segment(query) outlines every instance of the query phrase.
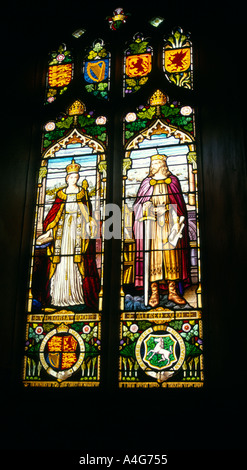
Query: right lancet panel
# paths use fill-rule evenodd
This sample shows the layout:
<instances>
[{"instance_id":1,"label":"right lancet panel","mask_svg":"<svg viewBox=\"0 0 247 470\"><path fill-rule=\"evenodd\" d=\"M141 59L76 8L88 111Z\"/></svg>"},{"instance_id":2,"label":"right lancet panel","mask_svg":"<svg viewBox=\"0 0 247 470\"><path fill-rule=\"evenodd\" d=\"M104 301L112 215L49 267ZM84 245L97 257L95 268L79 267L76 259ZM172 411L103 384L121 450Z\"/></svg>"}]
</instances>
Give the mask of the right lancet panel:
<instances>
[{"instance_id":1,"label":"right lancet panel","mask_svg":"<svg viewBox=\"0 0 247 470\"><path fill-rule=\"evenodd\" d=\"M194 109L171 100L158 89L150 99L148 105L141 106L134 112L128 113L125 118L125 157L123 161L122 248L121 321L119 387L184 387L203 386L201 287L200 268L200 244L198 219L197 167L195 136Z\"/></svg>"}]
</instances>

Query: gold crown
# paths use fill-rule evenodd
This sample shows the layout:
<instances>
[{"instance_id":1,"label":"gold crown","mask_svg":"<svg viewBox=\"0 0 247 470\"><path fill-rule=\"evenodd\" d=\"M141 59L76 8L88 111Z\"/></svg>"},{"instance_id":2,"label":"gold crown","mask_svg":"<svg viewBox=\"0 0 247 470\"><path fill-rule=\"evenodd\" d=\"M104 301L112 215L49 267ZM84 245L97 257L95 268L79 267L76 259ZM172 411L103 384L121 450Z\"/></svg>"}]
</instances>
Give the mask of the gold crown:
<instances>
[{"instance_id":1,"label":"gold crown","mask_svg":"<svg viewBox=\"0 0 247 470\"><path fill-rule=\"evenodd\" d=\"M84 104L79 100L77 100L69 107L68 112L68 114L71 116L75 115L79 115L83 114L86 109Z\"/></svg>"},{"instance_id":2,"label":"gold crown","mask_svg":"<svg viewBox=\"0 0 247 470\"><path fill-rule=\"evenodd\" d=\"M116 15L112 17L114 21L119 21L117 20L122 21L125 19L125 15L123 14L118 14L120 15Z\"/></svg>"},{"instance_id":3,"label":"gold crown","mask_svg":"<svg viewBox=\"0 0 247 470\"><path fill-rule=\"evenodd\" d=\"M164 94L159 90L158 90L151 96L150 101L150 105L153 106L160 105L164 105L167 101L167 96Z\"/></svg>"},{"instance_id":4,"label":"gold crown","mask_svg":"<svg viewBox=\"0 0 247 470\"><path fill-rule=\"evenodd\" d=\"M74 159L73 158L71 164L67 165L66 170L67 174L75 173L79 173L79 171L81 167L80 165L76 163Z\"/></svg>"},{"instance_id":5,"label":"gold crown","mask_svg":"<svg viewBox=\"0 0 247 470\"><path fill-rule=\"evenodd\" d=\"M67 333L69 329L69 327L63 323L59 325L56 329L57 333Z\"/></svg>"},{"instance_id":6,"label":"gold crown","mask_svg":"<svg viewBox=\"0 0 247 470\"><path fill-rule=\"evenodd\" d=\"M152 156L151 157L151 161L158 160L165 160L166 162L167 157L168 156L164 155L157 154Z\"/></svg>"}]
</instances>

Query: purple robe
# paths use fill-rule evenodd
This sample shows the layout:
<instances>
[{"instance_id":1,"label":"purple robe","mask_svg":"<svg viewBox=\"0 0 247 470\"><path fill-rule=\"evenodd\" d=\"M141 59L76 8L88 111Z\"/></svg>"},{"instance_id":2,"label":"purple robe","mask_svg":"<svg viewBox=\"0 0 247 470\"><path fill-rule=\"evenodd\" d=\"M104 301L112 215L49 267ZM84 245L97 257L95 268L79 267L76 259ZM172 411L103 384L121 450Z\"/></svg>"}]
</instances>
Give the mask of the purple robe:
<instances>
[{"instance_id":1,"label":"purple robe","mask_svg":"<svg viewBox=\"0 0 247 470\"><path fill-rule=\"evenodd\" d=\"M139 188L137 196L134 205L134 211L135 219L133 228L136 244L135 280L135 286L143 289L144 279L144 239L143 241L144 228L143 221L139 221L143 216L143 204L149 201L152 196L154 186L150 184L151 177L147 177L142 182ZM180 241L181 245L181 267L183 287L188 287L190 284L189 255L189 243L188 230L187 211L181 188L180 183L177 177L171 174L166 178L170 178L171 182L167 185L170 204L176 205L177 213L178 216L184 216L185 220L184 222L185 226L182 233L183 235Z\"/></svg>"}]
</instances>

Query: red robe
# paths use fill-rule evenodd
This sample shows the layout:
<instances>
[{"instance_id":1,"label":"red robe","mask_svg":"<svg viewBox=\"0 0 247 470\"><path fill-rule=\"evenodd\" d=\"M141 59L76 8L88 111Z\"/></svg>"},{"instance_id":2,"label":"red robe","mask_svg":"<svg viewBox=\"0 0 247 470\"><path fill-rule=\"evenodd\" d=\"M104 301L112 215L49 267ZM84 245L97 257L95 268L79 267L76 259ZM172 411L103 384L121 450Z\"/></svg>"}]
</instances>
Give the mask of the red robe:
<instances>
[{"instance_id":1,"label":"red robe","mask_svg":"<svg viewBox=\"0 0 247 470\"><path fill-rule=\"evenodd\" d=\"M100 282L95 257L95 239L90 239L86 251L82 254L84 266L84 275L82 281L83 291L85 303L87 307L97 309L98 307L98 296L100 288ZM62 191L58 191L55 201L44 221L43 226L44 232L56 226L65 208L66 194ZM90 216L92 212L91 205L83 190L77 194L77 200L83 204L87 209ZM48 263L48 279L47 286L48 300L50 297L49 287L50 273L52 261L52 257L50 257Z\"/></svg>"}]
</instances>

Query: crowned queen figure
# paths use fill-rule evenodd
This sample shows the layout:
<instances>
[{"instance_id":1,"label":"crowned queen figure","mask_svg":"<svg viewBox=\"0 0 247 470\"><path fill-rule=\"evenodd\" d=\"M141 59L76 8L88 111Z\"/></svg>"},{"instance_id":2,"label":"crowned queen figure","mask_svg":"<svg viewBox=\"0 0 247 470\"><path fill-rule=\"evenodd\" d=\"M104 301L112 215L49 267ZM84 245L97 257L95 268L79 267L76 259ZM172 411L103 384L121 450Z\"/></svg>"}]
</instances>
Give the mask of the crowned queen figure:
<instances>
[{"instance_id":1,"label":"crowned queen figure","mask_svg":"<svg viewBox=\"0 0 247 470\"><path fill-rule=\"evenodd\" d=\"M78 185L80 165L73 160L66 168L66 181L67 187L58 191L54 202L43 223L43 234L37 238L36 243L39 246L47 244L48 265L47 276L47 291L49 302L52 306L59 307L86 306L90 308L97 308L98 304L98 295L100 286L95 257L95 241L94 237L96 228L95 223L92 217L92 211L87 189L88 185L86 180L83 181L82 186Z\"/></svg>"}]
</instances>

